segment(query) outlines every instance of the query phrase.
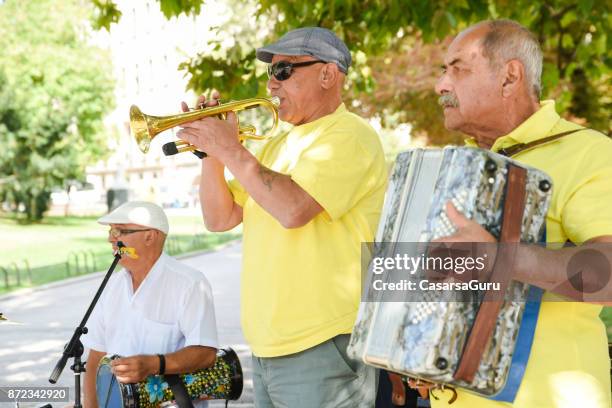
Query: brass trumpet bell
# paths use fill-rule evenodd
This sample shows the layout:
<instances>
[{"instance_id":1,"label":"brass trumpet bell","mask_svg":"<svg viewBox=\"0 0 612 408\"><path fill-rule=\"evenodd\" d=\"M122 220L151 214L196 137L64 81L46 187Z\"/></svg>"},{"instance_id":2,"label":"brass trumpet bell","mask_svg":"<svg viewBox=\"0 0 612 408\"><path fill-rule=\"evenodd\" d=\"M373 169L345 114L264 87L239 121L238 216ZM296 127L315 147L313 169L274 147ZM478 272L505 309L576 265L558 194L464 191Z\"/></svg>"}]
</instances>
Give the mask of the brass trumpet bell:
<instances>
[{"instance_id":1,"label":"brass trumpet bell","mask_svg":"<svg viewBox=\"0 0 612 408\"><path fill-rule=\"evenodd\" d=\"M144 114L135 104L130 107L130 126L132 135L143 153L148 153L151 142L156 135L166 130L179 125L211 116L219 117L224 119L229 112L239 112L243 110L263 107L268 109L273 119L272 129L268 132L272 135L278 124L278 107L281 101L276 97L271 98L252 98L239 101L234 101L184 113L167 116L154 116ZM256 128L250 124L241 127L239 123L239 137L241 141L246 139L263 140L270 136L256 135ZM175 148L163 149L166 154L174 154L189 151L197 151L196 147L191 145L184 141L180 140L173 143Z\"/></svg>"}]
</instances>

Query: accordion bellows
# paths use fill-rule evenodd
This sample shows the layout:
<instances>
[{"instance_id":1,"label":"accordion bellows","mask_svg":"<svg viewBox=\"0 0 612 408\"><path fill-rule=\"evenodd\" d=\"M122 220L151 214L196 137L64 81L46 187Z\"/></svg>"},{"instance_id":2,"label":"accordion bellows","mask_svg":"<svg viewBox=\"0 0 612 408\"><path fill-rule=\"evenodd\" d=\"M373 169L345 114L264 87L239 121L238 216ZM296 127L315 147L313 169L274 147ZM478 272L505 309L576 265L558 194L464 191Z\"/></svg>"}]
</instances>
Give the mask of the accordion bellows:
<instances>
[{"instance_id":1,"label":"accordion bellows","mask_svg":"<svg viewBox=\"0 0 612 408\"><path fill-rule=\"evenodd\" d=\"M387 302L377 299L378 294L364 293L363 298L374 301L362 302L348 349L349 355L368 364L412 377L438 383L456 385L486 396L491 396L500 392L506 384L530 286L513 280L507 288L507 295L498 318L492 337L488 342L474 380L470 383L455 380L453 376L461 357L464 346L480 304L469 298L453 301L441 301L434 296L406 291L401 301ZM449 200L468 217L476 221L499 239L503 212L508 162L527 169L525 205L522 221L521 242L539 243L544 235L546 215L551 195L552 181L544 172L525 166L505 157L482 149L463 147L450 147L442 149L415 149L402 153L397 157L389 183L372 256L388 257L394 242L426 242L452 234L454 230L445 212L445 205ZM370 264L368 282L372 274L372 265ZM416 271L416 277L423 275L423 271Z\"/></svg>"}]
</instances>

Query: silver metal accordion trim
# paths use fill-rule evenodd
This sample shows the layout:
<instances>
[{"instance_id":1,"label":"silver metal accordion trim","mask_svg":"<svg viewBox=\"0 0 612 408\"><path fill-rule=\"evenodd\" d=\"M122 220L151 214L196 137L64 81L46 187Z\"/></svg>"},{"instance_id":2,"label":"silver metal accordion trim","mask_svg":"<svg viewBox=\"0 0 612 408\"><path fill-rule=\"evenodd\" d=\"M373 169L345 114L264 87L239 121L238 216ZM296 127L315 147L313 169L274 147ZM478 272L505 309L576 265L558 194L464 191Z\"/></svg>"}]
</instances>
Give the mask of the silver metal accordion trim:
<instances>
[{"instance_id":1,"label":"silver metal accordion trim","mask_svg":"<svg viewBox=\"0 0 612 408\"><path fill-rule=\"evenodd\" d=\"M495 236L499 238L506 180L507 164L511 162L527 169L526 203L523 216L521 238L523 242L538 242L543 234L552 189L540 186L552 186L552 180L542 171L522 165L506 157L481 149L462 147L452 147L441 149L414 149L398 155L390 178L376 238L376 243L413 242L427 242L453 233L454 229L445 213L445 203L450 200L468 217L475 220ZM529 286L513 280L508 289L507 296L491 340L488 344L474 380L470 383L453 380L453 374L458 365L467 336L478 309L478 299L466 298L459 302L439 302L435 297L423 302L423 293L418 294L419 301L414 300L415 294L407 291L403 302L362 302L348 349L349 355L368 364L429 381L460 386L483 395L493 395L499 392L505 385L512 358ZM373 256L385 256L381 248L391 251L390 246L375 245ZM372 275L371 264L368 273Z\"/></svg>"}]
</instances>

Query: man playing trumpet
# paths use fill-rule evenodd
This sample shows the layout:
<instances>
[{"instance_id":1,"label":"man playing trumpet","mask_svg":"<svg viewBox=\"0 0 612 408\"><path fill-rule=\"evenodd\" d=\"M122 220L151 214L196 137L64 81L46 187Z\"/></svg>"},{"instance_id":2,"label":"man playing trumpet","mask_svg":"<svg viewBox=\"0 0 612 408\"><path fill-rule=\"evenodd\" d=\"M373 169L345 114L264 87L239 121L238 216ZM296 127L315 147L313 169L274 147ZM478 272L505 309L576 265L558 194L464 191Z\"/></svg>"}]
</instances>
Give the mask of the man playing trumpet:
<instances>
[{"instance_id":1,"label":"man playing trumpet","mask_svg":"<svg viewBox=\"0 0 612 408\"><path fill-rule=\"evenodd\" d=\"M351 57L346 45L330 31L322 28L304 28L290 31L277 42L257 50L257 58L269 64L268 91L280 99L279 118L294 125L290 133L273 138L255 157L239 143L235 114L230 113L225 121L208 117L185 125L178 136L211 156L202 161L200 196L205 225L212 231L226 231L242 223L244 228L241 306L242 328L253 352L255 402L257 407L369 407L374 405L375 370L347 359L346 348L359 304L361 291L360 262L361 243L371 241L375 232L385 191L387 173L381 144L375 132L364 120L349 112L342 102L342 90ZM225 167L236 177L228 184L224 177Z\"/></svg>"}]
</instances>

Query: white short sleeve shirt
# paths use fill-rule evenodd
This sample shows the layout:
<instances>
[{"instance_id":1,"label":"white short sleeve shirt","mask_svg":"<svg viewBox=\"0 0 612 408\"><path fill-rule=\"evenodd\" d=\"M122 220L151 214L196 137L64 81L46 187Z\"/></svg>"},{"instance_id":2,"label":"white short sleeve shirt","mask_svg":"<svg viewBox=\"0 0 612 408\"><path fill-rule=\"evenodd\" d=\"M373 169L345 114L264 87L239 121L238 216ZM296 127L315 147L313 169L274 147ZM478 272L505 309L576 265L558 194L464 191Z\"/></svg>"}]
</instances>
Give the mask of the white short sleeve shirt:
<instances>
[{"instance_id":1,"label":"white short sleeve shirt","mask_svg":"<svg viewBox=\"0 0 612 408\"><path fill-rule=\"evenodd\" d=\"M212 291L209 283L202 272L183 264L171 257L163 253L134 293L130 272L124 269L112 275L86 326L90 331L81 338L86 348L122 356L130 356L140 354L163 354L176 351L187 346L198 345L218 348L218 341Z\"/></svg>"}]
</instances>

